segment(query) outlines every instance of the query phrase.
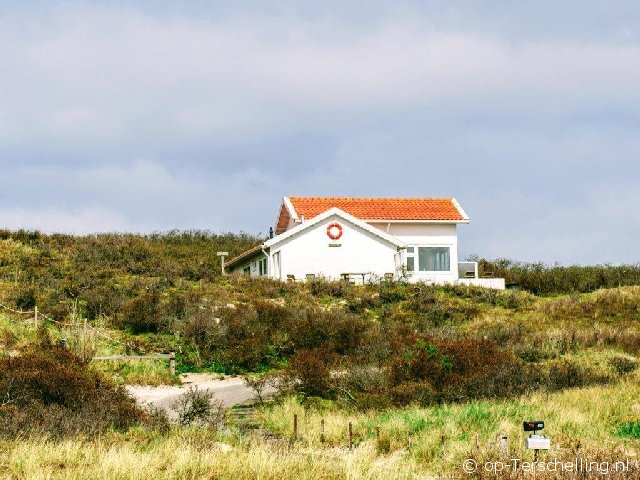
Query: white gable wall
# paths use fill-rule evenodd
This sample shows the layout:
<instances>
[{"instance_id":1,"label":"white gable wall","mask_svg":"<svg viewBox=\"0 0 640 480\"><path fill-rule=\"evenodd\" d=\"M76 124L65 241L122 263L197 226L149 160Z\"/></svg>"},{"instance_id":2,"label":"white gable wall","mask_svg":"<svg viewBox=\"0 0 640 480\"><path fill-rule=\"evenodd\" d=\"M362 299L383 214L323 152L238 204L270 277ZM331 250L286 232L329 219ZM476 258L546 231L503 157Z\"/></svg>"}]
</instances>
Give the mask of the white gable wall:
<instances>
[{"instance_id":1,"label":"white gable wall","mask_svg":"<svg viewBox=\"0 0 640 480\"><path fill-rule=\"evenodd\" d=\"M280 252L281 279L286 279L288 275L294 275L296 279L304 279L307 274L312 274L338 280L343 273L366 273L382 277L386 273L396 273L396 257L398 250L395 245L336 215L331 216L315 225L272 246L269 253L273 262L275 252ZM339 223L343 228L342 237L336 241L327 237L327 226L334 222Z\"/></svg>"}]
</instances>

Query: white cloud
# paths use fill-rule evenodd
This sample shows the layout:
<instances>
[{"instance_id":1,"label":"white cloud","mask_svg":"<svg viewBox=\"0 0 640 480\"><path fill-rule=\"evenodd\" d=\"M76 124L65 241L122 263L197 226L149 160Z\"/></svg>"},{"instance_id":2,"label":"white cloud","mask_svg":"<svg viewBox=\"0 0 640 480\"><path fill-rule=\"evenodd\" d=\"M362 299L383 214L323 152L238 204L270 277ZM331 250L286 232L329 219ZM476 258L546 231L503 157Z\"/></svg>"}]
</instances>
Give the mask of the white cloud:
<instances>
[{"instance_id":1,"label":"white cloud","mask_svg":"<svg viewBox=\"0 0 640 480\"><path fill-rule=\"evenodd\" d=\"M1 208L0 213L0 224L2 228L39 230L49 232L81 234L108 231L125 232L135 230L134 226L126 222L120 215L101 209L83 209L76 213L54 209L38 208L34 209L16 208Z\"/></svg>"},{"instance_id":2,"label":"white cloud","mask_svg":"<svg viewBox=\"0 0 640 480\"><path fill-rule=\"evenodd\" d=\"M639 103L640 95L635 87L640 81L640 47L559 41L515 43L493 35L429 27L422 19L393 18L369 31L351 31L348 25L286 17L239 17L217 21L170 17L155 17L130 9L59 10L52 18L36 18L19 38L16 25L0 34L0 43L13 46L0 52L0 58L10 74L0 77L5 119L8 114L15 126L4 131L4 139L24 142L37 139L51 142L95 137L115 142L164 135L163 141L228 136L238 139L279 133L282 128L329 128L327 114L339 125L367 120L372 109L410 108L417 105L446 104L457 110L462 102L484 108L492 98L496 107L526 114L527 110L565 113L584 105ZM5 18L5 26L17 19Z\"/></svg>"}]
</instances>

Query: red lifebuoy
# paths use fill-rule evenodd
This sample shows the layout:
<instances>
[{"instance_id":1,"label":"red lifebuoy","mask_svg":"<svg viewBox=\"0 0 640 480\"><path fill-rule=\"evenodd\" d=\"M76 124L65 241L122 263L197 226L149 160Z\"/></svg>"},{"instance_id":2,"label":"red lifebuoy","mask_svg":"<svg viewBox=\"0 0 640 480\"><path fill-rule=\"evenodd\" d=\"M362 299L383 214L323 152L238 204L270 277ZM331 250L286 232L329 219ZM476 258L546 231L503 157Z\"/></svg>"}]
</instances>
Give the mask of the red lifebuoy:
<instances>
[{"instance_id":1,"label":"red lifebuoy","mask_svg":"<svg viewBox=\"0 0 640 480\"><path fill-rule=\"evenodd\" d=\"M341 238L343 231L342 226L338 223L335 222L330 224L327 227L327 236L331 239L333 240L337 240Z\"/></svg>"}]
</instances>

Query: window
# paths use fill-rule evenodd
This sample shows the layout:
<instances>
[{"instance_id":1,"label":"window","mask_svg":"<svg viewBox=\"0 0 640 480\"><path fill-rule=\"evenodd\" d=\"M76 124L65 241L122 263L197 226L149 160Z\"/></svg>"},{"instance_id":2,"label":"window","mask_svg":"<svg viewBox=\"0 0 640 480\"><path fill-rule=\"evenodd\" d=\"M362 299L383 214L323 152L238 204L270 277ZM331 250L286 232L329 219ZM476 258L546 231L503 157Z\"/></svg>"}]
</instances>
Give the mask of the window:
<instances>
[{"instance_id":1,"label":"window","mask_svg":"<svg viewBox=\"0 0 640 480\"><path fill-rule=\"evenodd\" d=\"M407 254L406 261L407 271L411 271L409 272L415 271L415 248L413 247L408 247L407 250Z\"/></svg>"},{"instance_id":2,"label":"window","mask_svg":"<svg viewBox=\"0 0 640 480\"><path fill-rule=\"evenodd\" d=\"M248 275L252 274L251 273L251 267L252 266L248 265L243 268L243 274Z\"/></svg>"},{"instance_id":3,"label":"window","mask_svg":"<svg viewBox=\"0 0 640 480\"><path fill-rule=\"evenodd\" d=\"M259 271L259 275L262 276L267 275L267 259L265 258L258 261Z\"/></svg>"},{"instance_id":4,"label":"window","mask_svg":"<svg viewBox=\"0 0 640 480\"><path fill-rule=\"evenodd\" d=\"M446 271L450 270L450 247L407 247L406 259L407 271L412 272L418 271L423 272ZM416 267L416 249L417 251L417 270Z\"/></svg>"}]
</instances>

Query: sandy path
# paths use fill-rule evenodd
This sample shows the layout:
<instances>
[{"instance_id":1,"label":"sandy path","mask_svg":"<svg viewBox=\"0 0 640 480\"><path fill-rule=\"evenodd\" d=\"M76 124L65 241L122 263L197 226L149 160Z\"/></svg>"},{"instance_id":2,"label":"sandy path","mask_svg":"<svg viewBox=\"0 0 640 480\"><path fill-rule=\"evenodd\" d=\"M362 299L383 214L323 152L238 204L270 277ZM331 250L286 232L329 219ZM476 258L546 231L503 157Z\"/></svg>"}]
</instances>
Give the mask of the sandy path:
<instances>
[{"instance_id":1,"label":"sandy path","mask_svg":"<svg viewBox=\"0 0 640 480\"><path fill-rule=\"evenodd\" d=\"M133 385L128 385L125 389L141 404L151 404L167 411L170 417L175 417L175 413L171 408L172 403L191 386L196 386L200 389L207 390L213 393L216 399L220 399L226 408L255 398L255 392L246 386L241 378L233 377L220 380L215 376L207 374L183 374L182 378L183 386L157 386L153 387ZM265 394L274 392L274 388L266 388Z\"/></svg>"}]
</instances>

